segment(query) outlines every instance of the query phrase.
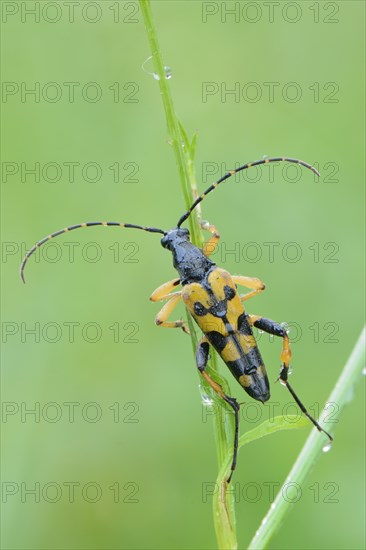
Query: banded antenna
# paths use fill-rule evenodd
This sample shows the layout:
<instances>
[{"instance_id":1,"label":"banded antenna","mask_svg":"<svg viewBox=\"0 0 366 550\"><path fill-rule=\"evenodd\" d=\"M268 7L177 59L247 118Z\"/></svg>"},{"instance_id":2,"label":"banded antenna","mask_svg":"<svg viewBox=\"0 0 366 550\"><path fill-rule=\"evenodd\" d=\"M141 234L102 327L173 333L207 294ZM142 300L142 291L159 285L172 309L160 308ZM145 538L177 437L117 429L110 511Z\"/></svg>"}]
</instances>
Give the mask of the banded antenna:
<instances>
[{"instance_id":1,"label":"banded antenna","mask_svg":"<svg viewBox=\"0 0 366 550\"><path fill-rule=\"evenodd\" d=\"M102 221L97 221L95 222L87 222L74 225L65 228L55 232L42 239L35 244L26 254L22 262L20 269L20 275L23 282L25 284L24 270L28 260L34 253L38 248L50 240L64 233L77 229L86 227L99 226L114 226L126 228L140 229L141 230L153 233L159 233L164 235L167 233L160 228L146 227L132 224L116 222Z\"/></svg>"},{"instance_id":2,"label":"banded antenna","mask_svg":"<svg viewBox=\"0 0 366 550\"><path fill-rule=\"evenodd\" d=\"M188 211L183 214L177 224L178 229L182 224L190 215L197 205L201 203L208 194L216 188L219 184L228 179L232 176L242 171L255 166L276 162L288 162L298 164L310 170L314 173L320 178L320 173L312 166L310 164L298 159L291 158L285 157L272 157L270 158L266 158L249 163L243 165L234 170L231 170L214 183L196 199Z\"/></svg>"}]
</instances>

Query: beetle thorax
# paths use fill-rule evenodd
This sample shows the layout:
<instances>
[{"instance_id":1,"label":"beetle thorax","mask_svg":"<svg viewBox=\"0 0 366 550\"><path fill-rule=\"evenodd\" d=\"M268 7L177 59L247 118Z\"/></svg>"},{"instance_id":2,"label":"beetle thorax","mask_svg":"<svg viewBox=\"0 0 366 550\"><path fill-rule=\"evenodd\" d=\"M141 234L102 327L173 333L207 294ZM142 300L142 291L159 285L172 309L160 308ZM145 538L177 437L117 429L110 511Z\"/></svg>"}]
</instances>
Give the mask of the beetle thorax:
<instances>
[{"instance_id":1,"label":"beetle thorax","mask_svg":"<svg viewBox=\"0 0 366 550\"><path fill-rule=\"evenodd\" d=\"M201 281L215 265L201 250L190 242L189 237L189 231L186 229L173 229L164 236L161 243L163 247L171 251L173 255L173 264L175 268L179 273L180 279L182 285Z\"/></svg>"}]
</instances>

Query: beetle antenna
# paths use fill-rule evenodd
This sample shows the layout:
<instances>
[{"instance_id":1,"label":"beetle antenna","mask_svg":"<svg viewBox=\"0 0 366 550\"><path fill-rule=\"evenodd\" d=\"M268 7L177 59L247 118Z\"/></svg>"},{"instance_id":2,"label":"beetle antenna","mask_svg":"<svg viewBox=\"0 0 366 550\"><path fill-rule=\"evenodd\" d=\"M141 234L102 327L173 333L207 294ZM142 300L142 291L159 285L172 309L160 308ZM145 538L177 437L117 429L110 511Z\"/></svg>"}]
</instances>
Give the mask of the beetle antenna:
<instances>
[{"instance_id":1,"label":"beetle antenna","mask_svg":"<svg viewBox=\"0 0 366 550\"><path fill-rule=\"evenodd\" d=\"M289 162L301 165L315 173L319 178L320 174L314 167L307 163L301 160L292 158L284 157L272 157L259 160L249 163L243 165L234 170L231 170L228 172L217 181L215 182L198 197L186 213L182 215L178 222L177 227L179 228L184 221L189 217L191 213L202 200L221 183L239 172L247 169L251 167L274 162Z\"/></svg>"},{"instance_id":2,"label":"beetle antenna","mask_svg":"<svg viewBox=\"0 0 366 550\"><path fill-rule=\"evenodd\" d=\"M25 267L29 258L37 249L48 241L64 233L77 229L86 227L99 226L115 226L119 227L128 228L139 229L148 232L155 233L159 233L164 235L167 233L160 228L146 227L132 224L116 222L100 221L94 222L87 222L74 225L65 228L55 232L42 239L35 244L26 254L21 264L20 271L20 276L24 284L25 283L24 272Z\"/></svg>"}]
</instances>

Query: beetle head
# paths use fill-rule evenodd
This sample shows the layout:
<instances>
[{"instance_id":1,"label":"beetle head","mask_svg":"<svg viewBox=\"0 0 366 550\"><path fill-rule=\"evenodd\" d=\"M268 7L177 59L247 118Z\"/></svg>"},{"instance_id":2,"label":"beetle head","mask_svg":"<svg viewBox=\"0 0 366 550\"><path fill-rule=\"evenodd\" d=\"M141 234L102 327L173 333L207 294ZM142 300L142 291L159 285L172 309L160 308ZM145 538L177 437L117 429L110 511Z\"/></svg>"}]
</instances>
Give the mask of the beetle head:
<instances>
[{"instance_id":1,"label":"beetle head","mask_svg":"<svg viewBox=\"0 0 366 550\"><path fill-rule=\"evenodd\" d=\"M165 248L171 251L175 248L175 245L185 242L188 242L190 234L188 228L176 228L167 232L161 240L161 245Z\"/></svg>"}]
</instances>

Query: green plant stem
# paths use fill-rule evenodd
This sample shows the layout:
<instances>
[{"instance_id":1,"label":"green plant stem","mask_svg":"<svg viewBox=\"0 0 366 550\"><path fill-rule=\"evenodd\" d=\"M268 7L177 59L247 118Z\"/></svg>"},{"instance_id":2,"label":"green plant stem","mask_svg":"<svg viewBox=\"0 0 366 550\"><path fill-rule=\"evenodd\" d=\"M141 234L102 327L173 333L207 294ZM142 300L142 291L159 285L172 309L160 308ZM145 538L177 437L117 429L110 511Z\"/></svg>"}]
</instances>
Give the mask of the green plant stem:
<instances>
[{"instance_id":1,"label":"green plant stem","mask_svg":"<svg viewBox=\"0 0 366 550\"><path fill-rule=\"evenodd\" d=\"M159 86L166 117L169 141L173 148L174 153L181 183L182 190L187 209L193 202L192 186L188 185L190 168L182 146L182 138L179 127L179 122L175 112L172 98L168 81L166 77L165 67L160 50L156 31L153 23L151 7L149 0L140 0L140 6L143 16L155 70L158 77ZM192 241L196 243L200 243L200 230L196 216L191 216L189 222Z\"/></svg>"},{"instance_id":2,"label":"green plant stem","mask_svg":"<svg viewBox=\"0 0 366 550\"><path fill-rule=\"evenodd\" d=\"M288 484L286 490L287 499L282 498L284 485L292 482L301 485L311 470L316 460L322 453L322 449L325 443L323 437L321 437L317 430L313 429L286 480L284 484L279 491L270 509L267 514L263 519L261 524L249 546L249 550L259 549L262 550L267 547L267 544L281 524L285 515L293 505L290 503L291 498ZM366 327L364 327L356 344L329 398L328 403L333 403L337 404L337 408L336 412L332 412L332 423L337 421L345 405L352 400L354 389L365 365L365 353ZM320 425L324 421L329 412L326 405L320 417Z\"/></svg>"},{"instance_id":3,"label":"green plant stem","mask_svg":"<svg viewBox=\"0 0 366 550\"><path fill-rule=\"evenodd\" d=\"M197 189L195 178L194 164L195 136L190 145L183 127L180 124L175 112L169 85L166 76L163 59L160 50L156 32L153 22L150 0L140 0L140 6L143 16L154 65L158 80L166 117L169 141L173 148L187 210L194 201L194 193ZM222 495L223 502L227 503L226 507L221 507L218 514L214 513L215 531L220 533L219 548L232 549L237 548L235 524L234 493L226 494L226 486ZM234 424L233 415L225 414L225 422L222 421L222 415L226 410L226 406L217 406L214 418L214 430L219 466L220 470L232 444L234 435ZM198 222L197 213L193 212L189 219L191 239L196 246L201 246L203 241L201 229ZM214 379L223 386L225 391L228 386L227 381L217 374L218 367L216 354L212 352L212 356L207 369L210 375L214 374ZM197 340L192 319L188 315L188 320L194 353L197 346ZM206 392L210 395L210 389L204 381L201 381Z\"/></svg>"},{"instance_id":4,"label":"green plant stem","mask_svg":"<svg viewBox=\"0 0 366 550\"><path fill-rule=\"evenodd\" d=\"M230 518L235 512L230 510L234 504L230 497L233 492L227 485L226 481L230 472L232 456L232 449L230 449L222 464L216 483L213 499L214 518L219 518L215 523L216 534L219 545L219 548L226 549L236 548L236 539L233 539L228 547L228 539L222 539L222 524L224 519L228 524L227 529L229 532L230 524ZM242 435L239 439L238 451L245 445L262 437L273 434L279 431L297 429L308 426L308 420L302 416L299 420L297 416L289 416L287 420L282 417L276 417L269 421L264 422L255 428Z\"/></svg>"}]
</instances>

